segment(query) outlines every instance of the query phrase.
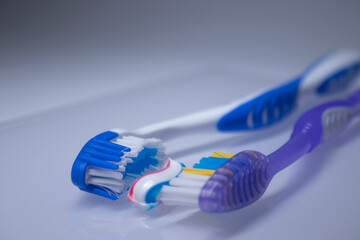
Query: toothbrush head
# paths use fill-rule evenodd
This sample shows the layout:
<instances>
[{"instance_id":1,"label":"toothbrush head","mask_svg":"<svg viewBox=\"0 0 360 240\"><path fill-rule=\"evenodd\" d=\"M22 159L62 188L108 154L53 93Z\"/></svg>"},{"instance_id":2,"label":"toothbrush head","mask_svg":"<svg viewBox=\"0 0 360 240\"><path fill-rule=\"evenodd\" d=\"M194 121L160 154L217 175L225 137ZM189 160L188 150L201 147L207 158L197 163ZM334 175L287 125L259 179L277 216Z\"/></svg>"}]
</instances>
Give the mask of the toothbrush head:
<instances>
[{"instance_id":1,"label":"toothbrush head","mask_svg":"<svg viewBox=\"0 0 360 240\"><path fill-rule=\"evenodd\" d=\"M145 139L129 136L121 136L117 133L112 131L107 131L96 136L88 141L81 150L73 164L71 175L72 182L81 190L115 200L125 191L126 191L137 178L144 174L158 170L164 167L167 158L164 152L164 147L159 139Z\"/></svg>"},{"instance_id":2,"label":"toothbrush head","mask_svg":"<svg viewBox=\"0 0 360 240\"><path fill-rule=\"evenodd\" d=\"M182 165L179 163L170 159L168 159L166 167L158 171L143 176L134 182L128 194L128 200L133 203L149 209L157 205L159 202L158 196L163 186L163 185L167 184L170 180L175 178L181 173L182 169Z\"/></svg>"},{"instance_id":3,"label":"toothbrush head","mask_svg":"<svg viewBox=\"0 0 360 240\"><path fill-rule=\"evenodd\" d=\"M262 196L270 182L271 178L267 173L267 169L269 162L267 156L255 151L244 151L232 156L230 159L224 157L218 158L218 161L224 163L216 171L212 170L214 165L213 163L216 157L205 158L197 165L203 167L208 167L208 169L203 169L191 168L193 169L182 168L179 163L169 159L167 167L159 171L144 176L138 179L133 185L128 195L128 199L135 204L148 208L156 206L160 203L170 206L188 206L198 208L205 212L214 213L219 213L233 211L249 205L254 202Z\"/></svg>"},{"instance_id":4,"label":"toothbrush head","mask_svg":"<svg viewBox=\"0 0 360 240\"><path fill-rule=\"evenodd\" d=\"M242 151L231 158L222 165L205 183L201 190L199 198L199 207L203 212L218 213L233 211L242 208L251 204L260 198L267 188L271 180L272 176L268 176L267 172L267 168L269 164L268 158L264 155L255 151Z\"/></svg>"}]
</instances>

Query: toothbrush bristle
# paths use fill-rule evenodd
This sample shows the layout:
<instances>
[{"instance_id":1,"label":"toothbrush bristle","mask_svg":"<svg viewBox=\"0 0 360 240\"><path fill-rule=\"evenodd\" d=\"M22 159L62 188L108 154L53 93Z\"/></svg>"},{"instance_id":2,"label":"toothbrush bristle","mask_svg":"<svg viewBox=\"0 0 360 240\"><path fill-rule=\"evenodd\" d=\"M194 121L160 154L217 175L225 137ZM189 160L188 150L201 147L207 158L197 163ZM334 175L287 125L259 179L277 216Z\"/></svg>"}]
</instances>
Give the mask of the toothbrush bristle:
<instances>
[{"instance_id":1,"label":"toothbrush bristle","mask_svg":"<svg viewBox=\"0 0 360 240\"><path fill-rule=\"evenodd\" d=\"M179 163L169 159L167 166L160 171L143 176L134 183L129 193L128 198L133 203L146 207L156 206L159 202L165 205L178 206L185 206L195 208L199 208L199 198L201 190L210 177L220 165L227 161L229 157L234 156L231 154L223 153L219 152L215 152L211 157L203 158L191 168L182 167Z\"/></svg>"},{"instance_id":2,"label":"toothbrush bristle","mask_svg":"<svg viewBox=\"0 0 360 240\"><path fill-rule=\"evenodd\" d=\"M268 158L264 155L255 151L244 151L235 155L231 158L213 174L203 187L200 193L199 200L199 206L202 211L214 213L218 213L232 211L246 206L254 202L262 196L266 189L271 179L267 174Z\"/></svg>"},{"instance_id":3,"label":"toothbrush bristle","mask_svg":"<svg viewBox=\"0 0 360 240\"><path fill-rule=\"evenodd\" d=\"M185 173L181 172L177 177L170 181L168 186L163 186L160 193L158 198L160 202L161 202L165 205L172 206L185 206L194 207L198 208L198 199L202 188L205 184L209 177L209 176L194 174Z\"/></svg>"},{"instance_id":4,"label":"toothbrush bristle","mask_svg":"<svg viewBox=\"0 0 360 240\"><path fill-rule=\"evenodd\" d=\"M145 139L132 136L125 136L121 138L116 138L110 143L123 147L123 151L117 156L118 160L113 159L115 158L108 159L108 162L117 165L117 169L109 169L93 166L89 166L86 175L86 183L100 188L117 198L132 185L133 182L140 176L163 168L167 160L164 147L161 140L153 138Z\"/></svg>"}]
</instances>

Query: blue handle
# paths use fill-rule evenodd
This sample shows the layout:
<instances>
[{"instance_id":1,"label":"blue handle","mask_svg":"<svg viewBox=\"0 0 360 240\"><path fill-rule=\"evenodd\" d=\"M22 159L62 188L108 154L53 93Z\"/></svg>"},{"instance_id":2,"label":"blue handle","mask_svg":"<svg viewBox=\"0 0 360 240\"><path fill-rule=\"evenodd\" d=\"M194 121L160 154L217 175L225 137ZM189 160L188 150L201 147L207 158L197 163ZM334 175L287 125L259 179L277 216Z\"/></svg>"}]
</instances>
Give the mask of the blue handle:
<instances>
[{"instance_id":1,"label":"blue handle","mask_svg":"<svg viewBox=\"0 0 360 240\"><path fill-rule=\"evenodd\" d=\"M300 83L323 64L326 64L329 59L333 59L337 57L335 53L334 55L321 58L313 64L299 77L290 82L270 90L255 98L239 106L225 115L218 121L217 126L218 130L223 131L252 130L270 126L278 122L290 114L296 107ZM360 70L360 63L358 59L348 65L339 67L339 69L335 69L323 79L316 80L319 82L314 90L314 94L323 95L335 93L340 91L347 87L352 82L353 82Z\"/></svg>"},{"instance_id":2,"label":"blue handle","mask_svg":"<svg viewBox=\"0 0 360 240\"><path fill-rule=\"evenodd\" d=\"M297 93L301 78L298 78L286 84L271 90L239 106L221 118L217 124L217 128L221 131L250 130L257 129L265 126L269 126L286 116L295 108Z\"/></svg>"}]
</instances>

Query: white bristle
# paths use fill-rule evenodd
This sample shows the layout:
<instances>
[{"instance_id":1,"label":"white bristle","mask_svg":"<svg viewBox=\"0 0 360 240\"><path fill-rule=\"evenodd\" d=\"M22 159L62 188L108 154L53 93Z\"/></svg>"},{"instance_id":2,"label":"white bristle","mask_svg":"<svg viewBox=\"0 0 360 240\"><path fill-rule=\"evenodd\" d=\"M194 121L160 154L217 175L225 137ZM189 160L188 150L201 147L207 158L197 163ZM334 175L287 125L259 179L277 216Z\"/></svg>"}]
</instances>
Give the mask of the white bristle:
<instances>
[{"instance_id":1,"label":"white bristle","mask_svg":"<svg viewBox=\"0 0 360 240\"><path fill-rule=\"evenodd\" d=\"M118 164L120 166L126 166L128 162L129 164L130 160L130 159L125 158L123 159L119 162L114 164Z\"/></svg>"},{"instance_id":2,"label":"white bristle","mask_svg":"<svg viewBox=\"0 0 360 240\"><path fill-rule=\"evenodd\" d=\"M208 180L210 176L203 175L197 174L186 173L182 173L177 177L180 179L187 179L195 181L199 181L204 182Z\"/></svg>"},{"instance_id":3,"label":"white bristle","mask_svg":"<svg viewBox=\"0 0 360 240\"><path fill-rule=\"evenodd\" d=\"M137 157L139 153L144 148L139 149L141 148L133 149L135 148L131 148L131 152L124 152L124 154L123 158L128 158Z\"/></svg>"},{"instance_id":4,"label":"white bristle","mask_svg":"<svg viewBox=\"0 0 360 240\"><path fill-rule=\"evenodd\" d=\"M169 206L185 206L194 207L198 207L198 199L196 198L176 198L164 197L160 197L162 202L166 205Z\"/></svg>"},{"instance_id":5,"label":"white bristle","mask_svg":"<svg viewBox=\"0 0 360 240\"><path fill-rule=\"evenodd\" d=\"M111 192L116 193L114 194L121 193L124 189L124 182L122 181L117 180L113 179L105 178L93 177L89 177L87 181L87 184L90 184L109 189Z\"/></svg>"},{"instance_id":6,"label":"white bristle","mask_svg":"<svg viewBox=\"0 0 360 240\"><path fill-rule=\"evenodd\" d=\"M209 176L200 175L196 174L184 173L180 173L177 177L173 179L169 182L170 186L163 186L160 193L158 198L160 202L161 202L165 205L186 206L198 207L198 198L200 194L202 188L206 182L209 178Z\"/></svg>"},{"instance_id":7,"label":"white bristle","mask_svg":"<svg viewBox=\"0 0 360 240\"><path fill-rule=\"evenodd\" d=\"M133 136L124 136L121 138L115 139L114 142L121 145L129 147L133 150L133 148L138 150L142 148L143 147L154 148L163 147L160 139L152 138L147 138L147 139L135 137Z\"/></svg>"},{"instance_id":8,"label":"white bristle","mask_svg":"<svg viewBox=\"0 0 360 240\"><path fill-rule=\"evenodd\" d=\"M196 181L190 180L185 178L185 179L176 178L172 180L168 183L172 186L179 187L183 187L196 188L204 186L202 181Z\"/></svg>"},{"instance_id":9,"label":"white bristle","mask_svg":"<svg viewBox=\"0 0 360 240\"><path fill-rule=\"evenodd\" d=\"M121 180L123 179L123 175L122 173L118 171L104 169L98 168L96 168L93 167L88 169L87 173L89 177L94 177L94 176L106 178L110 178L114 179Z\"/></svg>"},{"instance_id":10,"label":"white bristle","mask_svg":"<svg viewBox=\"0 0 360 240\"><path fill-rule=\"evenodd\" d=\"M124 184L123 183L122 181L114 179L107 178L91 177L90 177L87 182L88 184L105 185L117 187L122 188Z\"/></svg>"},{"instance_id":11,"label":"white bristle","mask_svg":"<svg viewBox=\"0 0 360 240\"><path fill-rule=\"evenodd\" d=\"M110 162L119 166L117 170L111 170L102 168L94 167L89 167L86 174L86 183L94 185L103 189L107 191L111 194L118 196L126 188L130 187L133 181L141 175L152 172L162 169L165 165L168 157L165 153L165 149L161 141L161 140L153 138L147 139L140 138L131 136L126 136L112 140L113 143L121 145L129 148L132 150L129 152L123 151L124 155L120 157L120 162ZM133 158L139 157L139 153L145 148L154 148L158 150L156 158L158 160L158 164L155 166L150 165L147 169L143 169L139 174L132 174L126 173L126 167L130 164L134 164Z\"/></svg>"},{"instance_id":12,"label":"white bristle","mask_svg":"<svg viewBox=\"0 0 360 240\"><path fill-rule=\"evenodd\" d=\"M197 187L181 187L167 186L163 186L161 192L170 196L179 194L190 197L197 197L199 194L201 190L201 187L195 188Z\"/></svg>"}]
</instances>

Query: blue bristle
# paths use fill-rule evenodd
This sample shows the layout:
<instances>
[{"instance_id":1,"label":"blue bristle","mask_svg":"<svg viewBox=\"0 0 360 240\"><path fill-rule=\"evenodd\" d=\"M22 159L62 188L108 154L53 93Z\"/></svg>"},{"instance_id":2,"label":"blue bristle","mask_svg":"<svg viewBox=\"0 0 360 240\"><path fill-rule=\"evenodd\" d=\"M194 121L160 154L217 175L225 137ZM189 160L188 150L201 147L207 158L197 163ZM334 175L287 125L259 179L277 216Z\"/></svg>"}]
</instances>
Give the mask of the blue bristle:
<instances>
[{"instance_id":1,"label":"blue bristle","mask_svg":"<svg viewBox=\"0 0 360 240\"><path fill-rule=\"evenodd\" d=\"M208 157L207 157L200 159L199 163L195 163L193 166L193 168L202 169L216 170L224 164L229 158Z\"/></svg>"},{"instance_id":2,"label":"blue bristle","mask_svg":"<svg viewBox=\"0 0 360 240\"><path fill-rule=\"evenodd\" d=\"M127 191L133 182L141 175L149 171L155 170L160 166L161 159L156 159L162 155L157 156L159 151L165 156L162 152L162 148L158 149L154 146L161 146L160 142L155 142L148 144L155 147L145 147L139 152L137 157L128 157L129 155L134 154L136 150L126 145L129 140L130 144L135 139L127 138L129 139L124 138L121 145L117 140L119 133L108 131L100 134L89 140L82 149L75 160L72 169L72 174L71 176L72 182L82 190L115 200L125 191ZM111 176L107 177L103 174L96 175L96 173L88 178L89 182L86 181L89 168L90 169L94 169L108 171L110 170L119 171L119 164L121 167L122 180L118 181L119 185L117 190L115 185L107 187L106 184L95 182L98 180L112 178ZM132 162L126 164L123 158L131 158ZM120 184L124 184L124 189L122 189ZM140 142L141 145L148 143L146 142ZM135 146L137 141L135 140Z\"/></svg>"},{"instance_id":3,"label":"blue bristle","mask_svg":"<svg viewBox=\"0 0 360 240\"><path fill-rule=\"evenodd\" d=\"M143 170L147 168L151 165L156 165L158 164L158 160L156 158L157 152L158 154L158 149L154 148L147 148L145 147L138 155L137 157L132 157L133 163L131 163L127 164L126 169L127 173L136 174L140 174Z\"/></svg>"}]
</instances>

